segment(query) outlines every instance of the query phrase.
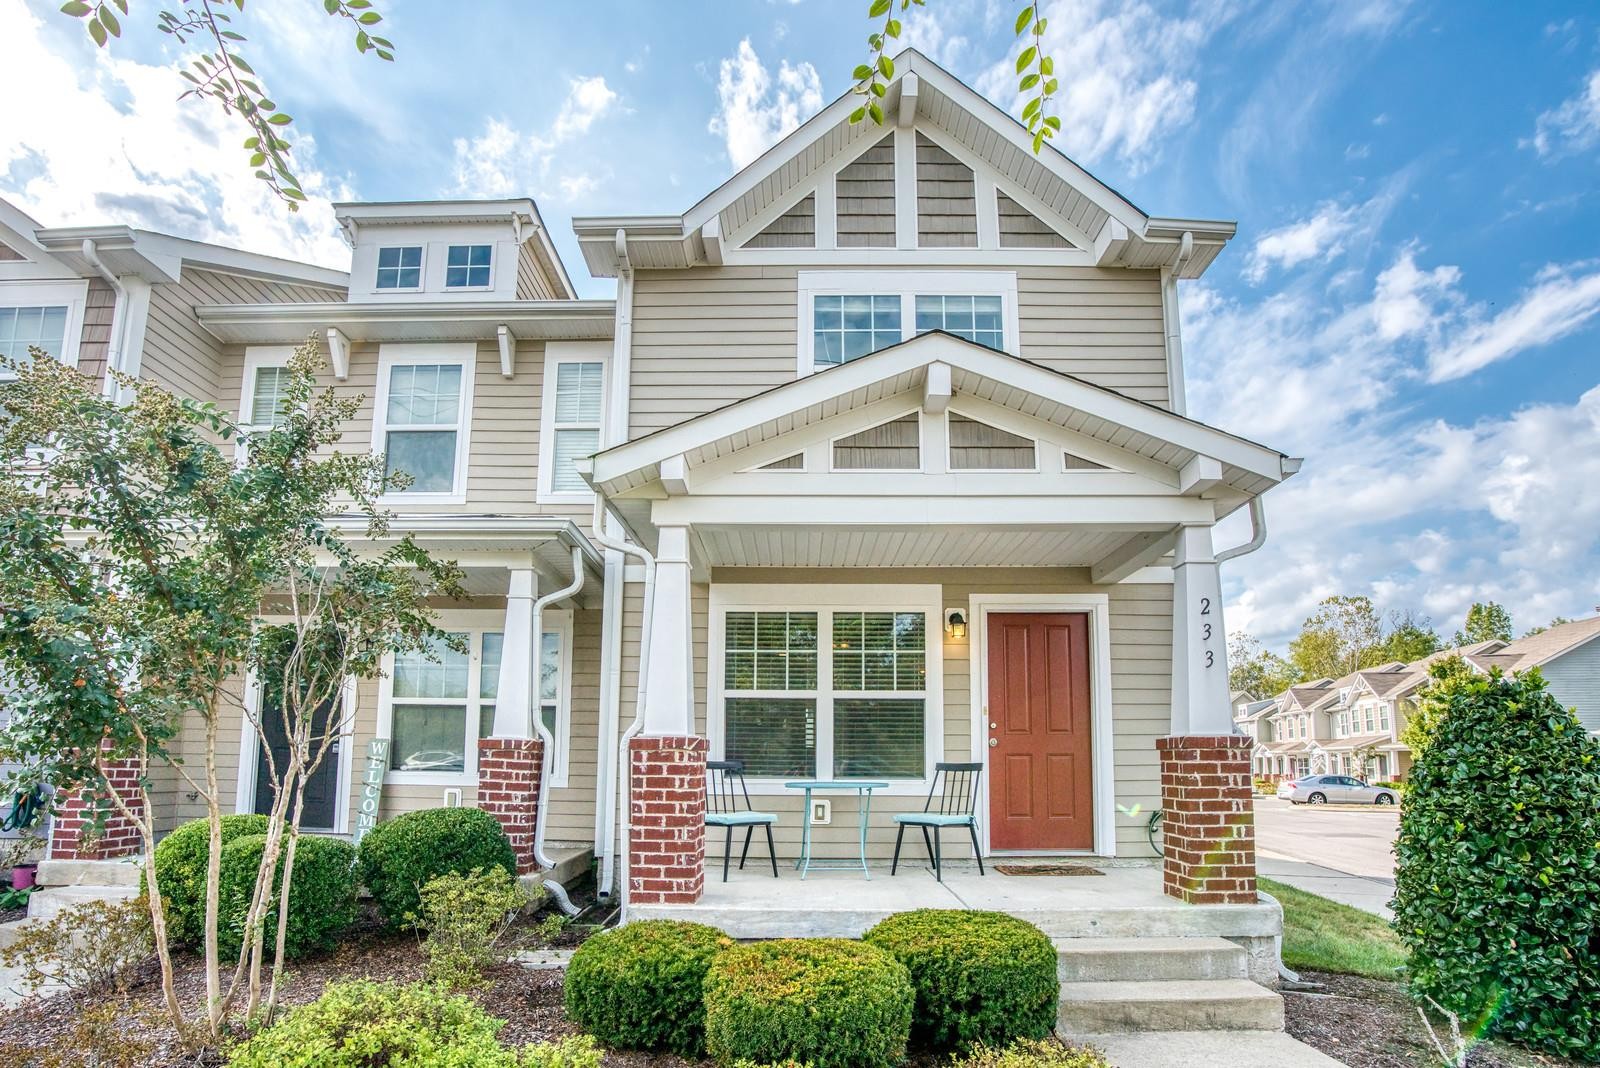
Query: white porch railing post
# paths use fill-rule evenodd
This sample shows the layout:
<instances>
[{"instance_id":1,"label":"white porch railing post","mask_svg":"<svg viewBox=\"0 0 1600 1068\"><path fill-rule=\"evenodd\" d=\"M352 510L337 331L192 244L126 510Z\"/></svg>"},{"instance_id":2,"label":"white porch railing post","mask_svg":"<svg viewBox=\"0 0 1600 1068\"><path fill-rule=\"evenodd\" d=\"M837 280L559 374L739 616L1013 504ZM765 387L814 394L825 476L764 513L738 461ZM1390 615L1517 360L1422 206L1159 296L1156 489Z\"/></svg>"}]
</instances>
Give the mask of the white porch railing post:
<instances>
[{"instance_id":1,"label":"white porch railing post","mask_svg":"<svg viewBox=\"0 0 1600 1068\"><path fill-rule=\"evenodd\" d=\"M534 700L536 693L536 644L533 637L539 625L535 608L538 591L537 573L529 567L510 570L502 642L502 655L491 736L477 740L478 805L498 819L513 848L520 874L537 871L537 813L543 766L544 745L533 729Z\"/></svg>"},{"instance_id":2,"label":"white porch railing post","mask_svg":"<svg viewBox=\"0 0 1600 1068\"><path fill-rule=\"evenodd\" d=\"M679 737L695 735L693 698L691 573L687 526L660 527L656 559L655 608L646 680L647 686L642 735L649 737Z\"/></svg>"},{"instance_id":3,"label":"white porch railing post","mask_svg":"<svg viewBox=\"0 0 1600 1068\"><path fill-rule=\"evenodd\" d=\"M1224 735L1233 733L1219 568L1213 554L1211 526L1183 526L1180 531L1175 552L1173 599L1172 713L1172 735Z\"/></svg>"},{"instance_id":4,"label":"white porch railing post","mask_svg":"<svg viewBox=\"0 0 1600 1068\"><path fill-rule=\"evenodd\" d=\"M537 574L531 567L510 570L502 643L502 657L499 676L492 735L497 738L520 739L533 737L532 714L535 678L533 627L533 608L538 592Z\"/></svg>"}]
</instances>

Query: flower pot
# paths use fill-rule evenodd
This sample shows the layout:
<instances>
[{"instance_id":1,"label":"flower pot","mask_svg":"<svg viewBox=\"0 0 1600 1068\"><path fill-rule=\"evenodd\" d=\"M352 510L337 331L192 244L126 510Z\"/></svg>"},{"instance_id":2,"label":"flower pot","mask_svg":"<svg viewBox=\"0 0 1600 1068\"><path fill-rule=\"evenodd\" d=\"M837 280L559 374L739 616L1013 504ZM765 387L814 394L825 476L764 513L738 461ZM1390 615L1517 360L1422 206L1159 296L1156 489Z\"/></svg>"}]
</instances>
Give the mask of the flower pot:
<instances>
[{"instance_id":1,"label":"flower pot","mask_svg":"<svg viewBox=\"0 0 1600 1068\"><path fill-rule=\"evenodd\" d=\"M13 889L22 890L34 887L37 869L37 865L32 863L18 864L13 870L11 876L11 884Z\"/></svg>"}]
</instances>

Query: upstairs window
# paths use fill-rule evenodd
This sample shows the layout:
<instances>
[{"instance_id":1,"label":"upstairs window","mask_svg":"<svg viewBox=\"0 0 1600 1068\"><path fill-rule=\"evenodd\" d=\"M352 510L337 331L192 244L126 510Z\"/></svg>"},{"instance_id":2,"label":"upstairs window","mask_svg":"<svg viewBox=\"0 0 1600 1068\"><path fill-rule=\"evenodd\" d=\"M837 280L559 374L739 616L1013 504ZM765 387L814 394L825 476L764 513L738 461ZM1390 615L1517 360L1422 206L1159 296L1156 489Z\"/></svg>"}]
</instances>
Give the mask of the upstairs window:
<instances>
[{"instance_id":1,"label":"upstairs window","mask_svg":"<svg viewBox=\"0 0 1600 1068\"><path fill-rule=\"evenodd\" d=\"M467 398L470 392L470 375L466 363L405 362L389 365L379 409L383 419L374 440L384 450L386 474L404 473L412 479L400 494L460 494L465 473L462 461L466 431Z\"/></svg>"},{"instance_id":2,"label":"upstairs window","mask_svg":"<svg viewBox=\"0 0 1600 1068\"><path fill-rule=\"evenodd\" d=\"M818 367L837 365L897 343L902 340L901 313L901 298L897 295L820 295L815 296L813 333L815 362Z\"/></svg>"},{"instance_id":3,"label":"upstairs window","mask_svg":"<svg viewBox=\"0 0 1600 1068\"><path fill-rule=\"evenodd\" d=\"M60 360L65 353L66 329L69 308L61 305L0 307L0 354L20 364L31 362L30 348L37 348Z\"/></svg>"},{"instance_id":4,"label":"upstairs window","mask_svg":"<svg viewBox=\"0 0 1600 1068\"><path fill-rule=\"evenodd\" d=\"M400 246L379 248L375 287L380 290L389 289L413 290L421 287L422 246Z\"/></svg>"},{"instance_id":5,"label":"upstairs window","mask_svg":"<svg viewBox=\"0 0 1600 1068\"><path fill-rule=\"evenodd\" d=\"M263 365L255 367L248 408L245 414L245 423L252 428L264 429L282 424L287 414L284 409L285 397L289 382L289 369L283 365Z\"/></svg>"},{"instance_id":6,"label":"upstairs window","mask_svg":"<svg viewBox=\"0 0 1600 1068\"><path fill-rule=\"evenodd\" d=\"M575 466L575 461L598 452L602 410L604 366L601 362L561 362L556 365L555 397L552 417L553 439L553 461L549 486L554 493L588 494L589 487Z\"/></svg>"},{"instance_id":7,"label":"upstairs window","mask_svg":"<svg viewBox=\"0 0 1600 1068\"><path fill-rule=\"evenodd\" d=\"M445 284L446 288L488 288L491 280L492 245L458 245L448 246Z\"/></svg>"},{"instance_id":8,"label":"upstairs window","mask_svg":"<svg viewBox=\"0 0 1600 1068\"><path fill-rule=\"evenodd\" d=\"M996 350L1004 350L1003 302L999 295L918 295L915 300L916 310L916 332L920 334L936 330L944 331Z\"/></svg>"}]
</instances>

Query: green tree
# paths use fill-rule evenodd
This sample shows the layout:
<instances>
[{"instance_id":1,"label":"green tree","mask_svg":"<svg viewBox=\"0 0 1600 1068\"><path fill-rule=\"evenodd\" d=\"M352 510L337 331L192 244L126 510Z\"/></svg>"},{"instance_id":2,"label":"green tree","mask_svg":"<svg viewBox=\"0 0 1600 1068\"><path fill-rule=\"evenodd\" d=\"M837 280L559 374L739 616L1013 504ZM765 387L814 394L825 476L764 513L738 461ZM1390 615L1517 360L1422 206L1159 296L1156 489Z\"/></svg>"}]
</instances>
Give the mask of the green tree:
<instances>
[{"instance_id":1,"label":"green tree","mask_svg":"<svg viewBox=\"0 0 1600 1068\"><path fill-rule=\"evenodd\" d=\"M1426 617L1418 617L1409 612L1391 614L1390 626L1372 663L1385 663L1394 662L1411 663L1425 658L1443 648L1443 641Z\"/></svg>"},{"instance_id":2,"label":"green tree","mask_svg":"<svg viewBox=\"0 0 1600 1068\"><path fill-rule=\"evenodd\" d=\"M1464 630L1458 630L1454 637L1454 645L1461 646L1494 640L1512 641L1513 629L1511 615L1505 607L1495 602L1474 602L1466 615Z\"/></svg>"},{"instance_id":3,"label":"green tree","mask_svg":"<svg viewBox=\"0 0 1600 1068\"><path fill-rule=\"evenodd\" d=\"M1437 672L1427 699L1437 711L1435 732L1411 771L1396 844L1395 930L1410 952L1409 979L1413 989L1488 1034L1499 1034L1580 1061L1600 1060L1600 814L1600 740L1588 734L1572 712L1553 699L1536 669L1513 677L1448 669Z\"/></svg>"},{"instance_id":4,"label":"green tree","mask_svg":"<svg viewBox=\"0 0 1600 1068\"><path fill-rule=\"evenodd\" d=\"M134 398L124 406L104 396L97 381L37 352L0 391L0 617L0 672L10 681L12 720L0 738L4 758L21 763L18 785L49 783L64 791L87 790L97 798L97 818L116 812L134 823L143 839L148 894L168 1009L180 1031L190 1027L174 988L161 889L154 866L155 810L147 791L155 767L168 765L205 808L210 826L205 907L205 997L200 1032L214 1039L250 971L248 1015L257 1007L264 950L260 935L280 855L291 868L304 782L345 724L337 717L317 738L307 726L311 710L351 674L373 674L386 650L423 647L438 637L426 598L456 591L456 573L402 538L385 549L359 552L327 517L339 511L361 515L372 538L387 534L387 516L374 505L380 493L398 484L384 474L382 456L338 452L341 430L362 402L314 387L319 354L311 344L295 353L277 426L247 433L211 405L178 397L150 383L117 376ZM247 670L279 689L294 742L287 765L270 769L277 800L249 915L255 933L223 989L217 939L222 803L217 753L219 731ZM104 773L111 760L134 762L142 773L136 786L119 785ZM197 752L180 759L173 742L183 732L198 738ZM260 626L268 611L291 622ZM231 441L243 447L238 460L223 449ZM280 911L291 883L285 874Z\"/></svg>"},{"instance_id":5,"label":"green tree","mask_svg":"<svg viewBox=\"0 0 1600 1068\"><path fill-rule=\"evenodd\" d=\"M1302 678L1311 679L1326 677L1337 678L1362 667L1371 666L1381 654L1383 635L1382 622L1370 599L1364 596L1332 596L1322 599L1313 615L1304 622L1301 632L1289 645L1289 659Z\"/></svg>"},{"instance_id":6,"label":"green tree","mask_svg":"<svg viewBox=\"0 0 1600 1068\"><path fill-rule=\"evenodd\" d=\"M1230 690L1247 692L1257 699L1271 699L1299 680L1298 672L1289 661L1265 648L1256 638L1244 632L1235 632L1229 639L1228 655Z\"/></svg>"},{"instance_id":7,"label":"green tree","mask_svg":"<svg viewBox=\"0 0 1600 1068\"><path fill-rule=\"evenodd\" d=\"M1523 636L1528 637L1542 633L1554 627L1573 622L1573 620L1563 616L1556 616L1550 620L1548 624L1533 627L1526 631Z\"/></svg>"}]
</instances>

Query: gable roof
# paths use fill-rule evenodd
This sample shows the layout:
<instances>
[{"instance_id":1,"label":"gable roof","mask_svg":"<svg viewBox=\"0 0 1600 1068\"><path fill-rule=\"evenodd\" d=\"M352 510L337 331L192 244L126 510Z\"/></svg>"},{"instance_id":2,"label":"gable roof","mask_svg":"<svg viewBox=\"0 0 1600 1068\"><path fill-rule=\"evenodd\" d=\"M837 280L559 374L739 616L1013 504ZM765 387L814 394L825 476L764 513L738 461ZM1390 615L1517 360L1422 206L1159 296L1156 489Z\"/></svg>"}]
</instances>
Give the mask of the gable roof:
<instances>
[{"instance_id":1,"label":"gable roof","mask_svg":"<svg viewBox=\"0 0 1600 1068\"><path fill-rule=\"evenodd\" d=\"M977 396L1171 467L1180 467L1201 456L1221 462L1221 483L1243 497L1255 496L1298 471L1298 461L1269 448L1067 374L938 330L917 336L843 364L793 380L756 395L602 451L580 466L591 483L611 497L659 479L661 464L680 455L694 465L793 431L841 412L924 386L930 367L943 366L950 376L950 394Z\"/></svg>"},{"instance_id":2,"label":"gable roof","mask_svg":"<svg viewBox=\"0 0 1600 1068\"><path fill-rule=\"evenodd\" d=\"M1020 122L921 53L908 49L893 59L897 75L882 102L890 121L884 128L868 122L851 125L847 118L860 102L854 92L843 94L681 215L575 217L572 222L588 266L596 276L614 276L622 264L644 268L672 268L719 262L721 235L733 233L768 208L792 196L845 153L860 153L894 128L921 122L992 166L1014 190L1043 205L1093 244L1096 263L1144 268L1178 266L1179 277L1198 278L1237 229L1231 221L1162 218L1149 215L1049 143L1035 156L1031 136Z\"/></svg>"},{"instance_id":3,"label":"gable roof","mask_svg":"<svg viewBox=\"0 0 1600 1068\"><path fill-rule=\"evenodd\" d=\"M1595 639L1600 637L1600 615L1593 617L1552 626L1539 633L1514 640L1498 651L1497 657L1514 657L1513 666L1520 670L1547 663Z\"/></svg>"}]
</instances>

